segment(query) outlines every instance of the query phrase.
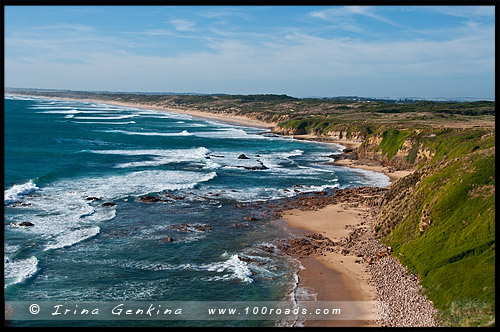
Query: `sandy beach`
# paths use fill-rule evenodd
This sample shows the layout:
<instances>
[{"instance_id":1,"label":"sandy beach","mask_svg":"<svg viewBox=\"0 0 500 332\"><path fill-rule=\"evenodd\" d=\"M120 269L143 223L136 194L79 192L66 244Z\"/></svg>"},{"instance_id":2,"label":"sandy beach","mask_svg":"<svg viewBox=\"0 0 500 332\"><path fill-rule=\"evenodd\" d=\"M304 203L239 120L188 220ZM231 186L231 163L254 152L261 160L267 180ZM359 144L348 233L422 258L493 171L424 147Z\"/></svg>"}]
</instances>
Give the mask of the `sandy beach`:
<instances>
[{"instance_id":1,"label":"sandy beach","mask_svg":"<svg viewBox=\"0 0 500 332\"><path fill-rule=\"evenodd\" d=\"M310 290L315 293L318 301L373 301L377 299L375 287L368 283L370 275L362 264L355 263L357 256L345 256L338 252L323 252L322 254L309 256L300 260L305 269L299 272L300 286ZM329 238L335 242L349 235L350 231L346 226L357 226L364 220L359 214L364 213L363 209L346 209L339 204L334 204L316 211L303 211L295 209L286 211L283 215L284 220L292 227L319 234ZM351 321L339 320L337 321L306 321L305 326L347 326L351 327L376 326L373 321Z\"/></svg>"},{"instance_id":2,"label":"sandy beach","mask_svg":"<svg viewBox=\"0 0 500 332\"><path fill-rule=\"evenodd\" d=\"M173 113L189 115L201 118L219 121L239 125L268 129L274 128L275 124L272 124L242 116L227 115L221 114L216 114L189 109L181 108L171 108L150 104L152 105L137 103L122 102L111 100L89 99L84 99L64 98L58 97L57 99L77 101L82 101L94 103L100 103L121 106L147 109L154 110L159 110Z\"/></svg>"},{"instance_id":3,"label":"sandy beach","mask_svg":"<svg viewBox=\"0 0 500 332\"><path fill-rule=\"evenodd\" d=\"M404 326L421 327L437 326L434 317L436 312L432 304L422 293L418 278L412 274L394 257L390 255L390 248L383 245L373 232L373 213L382 200L384 191L377 192L377 188L360 187L336 191L335 196L321 195L311 198L302 198L292 203L292 208L283 212L281 216L292 229L292 233L303 238L302 242L295 240L296 245L291 254L298 252L302 257L298 257L305 269L299 272L300 286L317 294L317 300L330 301L338 300L361 301L379 301L387 306L388 317L374 321L305 321L304 327L322 326L369 327L375 326L398 327ZM378 167L377 170L384 170L393 182L405 175L407 171L395 172L388 174L385 168ZM328 247L321 244L327 241L332 241ZM335 288L334 283L342 283L341 287ZM320 250L310 250L311 246ZM314 239L323 240L319 242Z\"/></svg>"}]
</instances>

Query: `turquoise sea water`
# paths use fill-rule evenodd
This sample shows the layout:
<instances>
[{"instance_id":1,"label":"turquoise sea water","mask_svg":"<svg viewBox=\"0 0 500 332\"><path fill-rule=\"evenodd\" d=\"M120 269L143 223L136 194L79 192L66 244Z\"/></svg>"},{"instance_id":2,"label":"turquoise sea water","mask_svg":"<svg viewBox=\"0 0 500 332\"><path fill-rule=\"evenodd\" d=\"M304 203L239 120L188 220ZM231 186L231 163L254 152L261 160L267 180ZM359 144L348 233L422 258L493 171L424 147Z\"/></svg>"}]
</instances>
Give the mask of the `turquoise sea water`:
<instances>
[{"instance_id":1,"label":"turquoise sea water","mask_svg":"<svg viewBox=\"0 0 500 332\"><path fill-rule=\"evenodd\" d=\"M296 288L297 263L276 250L262 250L275 247L276 241L291 236L257 208L234 208L238 205L265 202L295 195L300 192L359 186L387 186L388 177L375 173L332 166L326 163L342 149L336 145L299 141L274 135L262 129L245 127L152 110L83 102L5 95L4 126L4 251L5 301L61 300L68 301L279 301L292 298ZM162 325L166 326L217 325L276 325L272 322L159 321L126 323L109 322L101 325ZM65 325L58 322L16 321L13 325ZM138 200L146 195L162 198L163 202L145 203ZM19 227L21 222L32 222L32 227ZM185 230L184 223L201 227ZM101 205L106 202L117 204L108 208ZM89 325L88 321L70 325ZM242 153L249 159L239 159ZM100 200L87 200L95 196ZM256 221L247 220L252 215Z\"/></svg>"}]
</instances>

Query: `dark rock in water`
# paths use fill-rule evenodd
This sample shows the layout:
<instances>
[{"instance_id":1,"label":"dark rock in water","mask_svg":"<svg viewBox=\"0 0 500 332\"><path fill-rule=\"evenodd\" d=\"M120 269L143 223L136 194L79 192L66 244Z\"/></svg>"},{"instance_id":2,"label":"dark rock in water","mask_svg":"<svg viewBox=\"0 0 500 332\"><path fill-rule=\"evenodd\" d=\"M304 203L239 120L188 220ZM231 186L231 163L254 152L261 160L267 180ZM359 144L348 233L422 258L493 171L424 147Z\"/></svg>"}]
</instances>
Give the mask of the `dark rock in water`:
<instances>
[{"instance_id":1,"label":"dark rock in water","mask_svg":"<svg viewBox=\"0 0 500 332\"><path fill-rule=\"evenodd\" d=\"M246 257L245 257L238 255L238 259L246 263L256 263L258 265L264 265L265 263L257 259Z\"/></svg>"},{"instance_id":2,"label":"dark rock in water","mask_svg":"<svg viewBox=\"0 0 500 332\"><path fill-rule=\"evenodd\" d=\"M106 202L102 204L102 207L111 207L116 205L116 203L110 202Z\"/></svg>"},{"instance_id":3,"label":"dark rock in water","mask_svg":"<svg viewBox=\"0 0 500 332\"><path fill-rule=\"evenodd\" d=\"M88 201L100 201L101 199L97 197L90 197L92 196L88 197L85 199Z\"/></svg>"},{"instance_id":4,"label":"dark rock in water","mask_svg":"<svg viewBox=\"0 0 500 332\"><path fill-rule=\"evenodd\" d=\"M168 237L167 241L169 242L167 243L171 243L175 240L171 237Z\"/></svg>"},{"instance_id":5,"label":"dark rock in water","mask_svg":"<svg viewBox=\"0 0 500 332\"><path fill-rule=\"evenodd\" d=\"M247 220L250 221L255 221L258 220L254 217L248 217Z\"/></svg>"},{"instance_id":6,"label":"dark rock in water","mask_svg":"<svg viewBox=\"0 0 500 332\"><path fill-rule=\"evenodd\" d=\"M242 166L238 166L236 167L243 168L249 170L264 170L269 169L265 166L256 166L250 167Z\"/></svg>"},{"instance_id":7,"label":"dark rock in water","mask_svg":"<svg viewBox=\"0 0 500 332\"><path fill-rule=\"evenodd\" d=\"M238 156L238 159L250 159L244 154L242 154Z\"/></svg>"},{"instance_id":8,"label":"dark rock in water","mask_svg":"<svg viewBox=\"0 0 500 332\"><path fill-rule=\"evenodd\" d=\"M18 224L19 226L28 227L34 226L34 224L30 222L25 222L27 221L23 222L22 222Z\"/></svg>"},{"instance_id":9,"label":"dark rock in water","mask_svg":"<svg viewBox=\"0 0 500 332\"><path fill-rule=\"evenodd\" d=\"M207 231L212 229L213 228L209 225L203 224L192 224L185 223L181 224L171 225L171 228L182 232L196 232L194 231L202 232Z\"/></svg>"},{"instance_id":10,"label":"dark rock in water","mask_svg":"<svg viewBox=\"0 0 500 332\"><path fill-rule=\"evenodd\" d=\"M28 207L33 205L30 203L18 202L13 203L11 206L16 207Z\"/></svg>"},{"instance_id":11,"label":"dark rock in water","mask_svg":"<svg viewBox=\"0 0 500 332\"><path fill-rule=\"evenodd\" d=\"M163 201L162 199L152 196L144 196L139 199L142 202L156 202Z\"/></svg>"}]
</instances>

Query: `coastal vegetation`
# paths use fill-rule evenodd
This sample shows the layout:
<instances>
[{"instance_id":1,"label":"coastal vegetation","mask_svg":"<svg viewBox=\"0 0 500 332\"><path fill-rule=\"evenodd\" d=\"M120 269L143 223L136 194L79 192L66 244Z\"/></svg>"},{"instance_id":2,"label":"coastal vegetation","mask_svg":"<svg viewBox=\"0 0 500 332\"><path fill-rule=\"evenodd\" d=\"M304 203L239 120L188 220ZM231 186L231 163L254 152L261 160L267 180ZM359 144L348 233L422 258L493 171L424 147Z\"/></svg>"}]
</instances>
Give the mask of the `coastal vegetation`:
<instances>
[{"instance_id":1,"label":"coastal vegetation","mask_svg":"<svg viewBox=\"0 0 500 332\"><path fill-rule=\"evenodd\" d=\"M444 102L403 100L395 101L380 101L355 97L335 98L295 98L284 95L175 95L31 90L24 92L33 95L128 102L142 105L191 109L219 114L240 115L274 124L276 133L290 135L311 134L323 139L357 141L362 143L356 151L359 159L373 160L397 169L410 169L415 171L391 185L376 216L375 230L380 239L388 246L392 247L392 254L419 277L428 297L440 311L441 324L453 326L495 326L495 101L459 102Z\"/></svg>"},{"instance_id":2,"label":"coastal vegetation","mask_svg":"<svg viewBox=\"0 0 500 332\"><path fill-rule=\"evenodd\" d=\"M495 163L494 131L471 129L458 131L449 129L439 132L431 137L424 135L415 140L417 146L430 152L432 157L417 164L418 170L408 177L404 178L389 189L385 197L386 201L378 215L375 229L384 242L393 248L394 255L404 264L420 276L427 295L441 311L444 324L467 326L486 326L494 324L495 286Z\"/></svg>"}]
</instances>

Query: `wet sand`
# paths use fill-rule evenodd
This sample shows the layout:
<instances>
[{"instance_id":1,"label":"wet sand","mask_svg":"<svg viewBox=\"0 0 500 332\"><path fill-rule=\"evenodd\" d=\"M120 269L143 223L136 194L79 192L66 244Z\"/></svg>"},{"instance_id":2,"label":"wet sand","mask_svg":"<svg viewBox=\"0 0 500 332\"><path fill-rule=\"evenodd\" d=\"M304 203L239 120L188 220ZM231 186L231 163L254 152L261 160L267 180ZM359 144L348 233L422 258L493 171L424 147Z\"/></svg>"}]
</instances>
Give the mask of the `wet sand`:
<instances>
[{"instance_id":1,"label":"wet sand","mask_svg":"<svg viewBox=\"0 0 500 332\"><path fill-rule=\"evenodd\" d=\"M299 271L299 286L307 289L311 292L317 294L317 301L376 301L376 289L368 281L370 276L362 264L355 263L356 258L352 256L347 256L334 252L327 252L322 255L314 255L299 260L305 269ZM299 230L317 233L329 238L335 242L349 235L350 231L346 226L355 226L364 220L358 214L363 211L359 209L346 209L339 204L335 204L316 211L288 210L283 215L283 219L292 227L296 229L295 234L300 235L304 233ZM353 321L339 320L337 321L306 321L304 326L348 326L353 327L376 326L372 321Z\"/></svg>"}]
</instances>

